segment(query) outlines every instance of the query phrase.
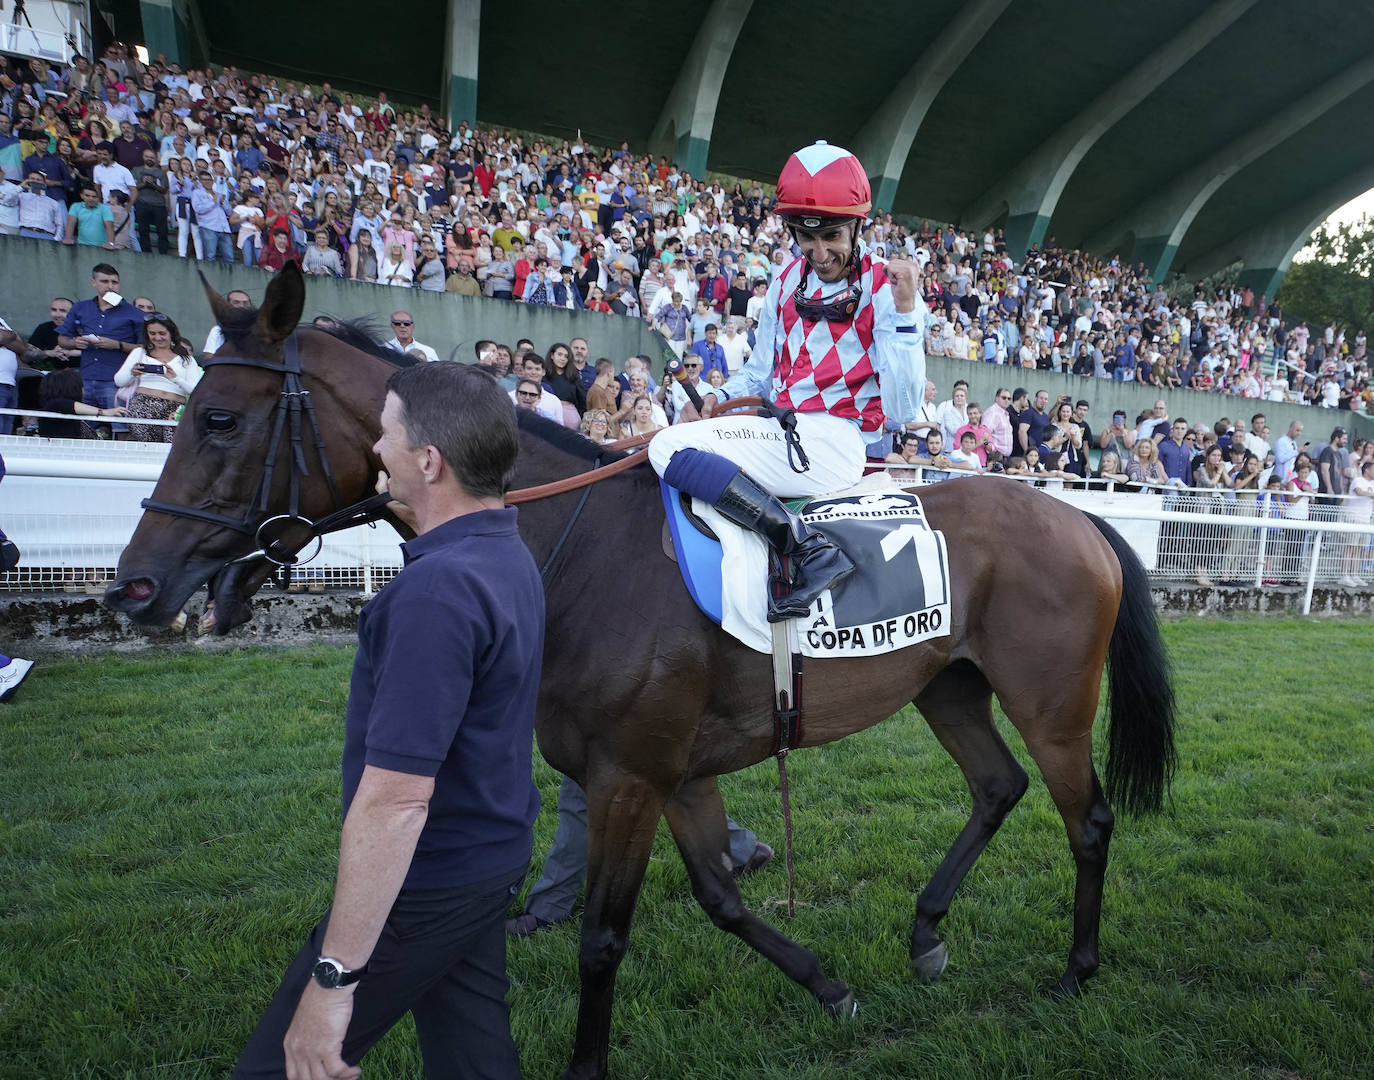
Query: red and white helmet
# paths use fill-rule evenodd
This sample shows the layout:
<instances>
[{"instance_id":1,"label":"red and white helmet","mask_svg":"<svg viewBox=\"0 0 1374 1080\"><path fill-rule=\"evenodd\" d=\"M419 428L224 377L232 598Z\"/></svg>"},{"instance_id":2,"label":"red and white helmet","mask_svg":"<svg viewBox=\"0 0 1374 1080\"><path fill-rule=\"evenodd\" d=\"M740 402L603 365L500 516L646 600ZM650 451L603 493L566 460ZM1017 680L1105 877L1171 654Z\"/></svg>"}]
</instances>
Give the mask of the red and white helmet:
<instances>
[{"instance_id":1,"label":"red and white helmet","mask_svg":"<svg viewBox=\"0 0 1374 1080\"><path fill-rule=\"evenodd\" d=\"M871 187L862 165L854 154L846 149L819 141L790 155L778 179L774 211L794 224L816 229L826 219L864 219L872 207Z\"/></svg>"}]
</instances>

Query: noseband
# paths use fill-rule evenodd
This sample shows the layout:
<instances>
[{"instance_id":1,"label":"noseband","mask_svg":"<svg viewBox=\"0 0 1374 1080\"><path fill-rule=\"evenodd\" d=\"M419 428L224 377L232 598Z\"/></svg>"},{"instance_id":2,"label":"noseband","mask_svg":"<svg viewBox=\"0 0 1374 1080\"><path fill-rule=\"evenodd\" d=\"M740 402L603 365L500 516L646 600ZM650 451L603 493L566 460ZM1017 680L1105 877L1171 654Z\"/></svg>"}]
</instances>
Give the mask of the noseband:
<instances>
[{"instance_id":1,"label":"noseband","mask_svg":"<svg viewBox=\"0 0 1374 1080\"><path fill-rule=\"evenodd\" d=\"M334 506L340 502L309 391L303 387L297 335L293 333L285 342L282 364L249 357L217 355L204 359L202 369L217 366L247 367L282 374L282 386L273 415L272 429L262 473L251 507L242 519L199 508L147 498L140 503L143 509L210 524L252 537L257 550L225 561L220 570L232 565L264 559L282 568L289 580L290 567L312 560L320 551L323 535L359 524L370 524L379 519L390 495L377 495L332 513L316 522L299 514L300 479L310 475L303 447L302 418L306 420ZM257 520L268 511L281 449L288 436L290 441L288 512ZM287 529L294 524L304 526L317 546L307 559L303 559L284 542Z\"/></svg>"}]
</instances>

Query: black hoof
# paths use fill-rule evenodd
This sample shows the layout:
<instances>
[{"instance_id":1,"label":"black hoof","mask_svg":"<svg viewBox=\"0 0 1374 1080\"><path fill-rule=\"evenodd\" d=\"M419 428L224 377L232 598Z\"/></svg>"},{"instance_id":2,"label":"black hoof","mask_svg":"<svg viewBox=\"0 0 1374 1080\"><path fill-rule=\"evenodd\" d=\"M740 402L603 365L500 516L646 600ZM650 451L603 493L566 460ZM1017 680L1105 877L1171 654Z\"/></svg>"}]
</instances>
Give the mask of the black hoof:
<instances>
[{"instance_id":1,"label":"black hoof","mask_svg":"<svg viewBox=\"0 0 1374 1080\"><path fill-rule=\"evenodd\" d=\"M912 957L911 962L913 973L921 980L932 983L938 981L943 974L949 959L946 946L942 943L938 943L920 955Z\"/></svg>"},{"instance_id":2,"label":"black hoof","mask_svg":"<svg viewBox=\"0 0 1374 1080\"><path fill-rule=\"evenodd\" d=\"M832 1015L838 1018L847 1020L856 1018L858 1011L858 1006L852 991L845 987L843 996L836 1001L824 1003L826 1010Z\"/></svg>"},{"instance_id":3,"label":"black hoof","mask_svg":"<svg viewBox=\"0 0 1374 1080\"><path fill-rule=\"evenodd\" d=\"M605 1070L598 1070L574 1066L570 1066L560 1075L560 1080L603 1080L606 1076Z\"/></svg>"},{"instance_id":4,"label":"black hoof","mask_svg":"<svg viewBox=\"0 0 1374 1080\"><path fill-rule=\"evenodd\" d=\"M1066 974L1056 983L1043 989L1043 995L1052 1000L1065 1000L1074 998L1080 995L1082 987L1080 981L1074 976Z\"/></svg>"}]
</instances>

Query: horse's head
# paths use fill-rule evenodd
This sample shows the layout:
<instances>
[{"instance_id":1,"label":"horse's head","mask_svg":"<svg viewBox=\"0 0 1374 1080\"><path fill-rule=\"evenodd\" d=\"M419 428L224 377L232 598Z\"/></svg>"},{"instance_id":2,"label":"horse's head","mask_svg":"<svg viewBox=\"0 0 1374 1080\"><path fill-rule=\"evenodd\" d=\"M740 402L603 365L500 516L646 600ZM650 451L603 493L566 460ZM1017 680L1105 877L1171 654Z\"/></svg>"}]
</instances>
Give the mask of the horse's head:
<instances>
[{"instance_id":1,"label":"horse's head","mask_svg":"<svg viewBox=\"0 0 1374 1080\"><path fill-rule=\"evenodd\" d=\"M236 309L206 284L210 304L225 336L225 345L205 363L205 374L189 399L159 481L130 542L121 555L115 582L106 590L105 603L145 625L168 625L199 586L209 581L215 633L223 634L250 618L250 598L276 568L253 552L260 550L258 527L269 518L286 514L315 520L367 493L377 465L370 452L384 395L385 365L316 330L296 331L306 298L303 275L289 263L270 282L260 309ZM281 550L297 550L310 538L303 526L289 520L273 533ZM326 482L311 418L312 412L338 497Z\"/></svg>"}]
</instances>

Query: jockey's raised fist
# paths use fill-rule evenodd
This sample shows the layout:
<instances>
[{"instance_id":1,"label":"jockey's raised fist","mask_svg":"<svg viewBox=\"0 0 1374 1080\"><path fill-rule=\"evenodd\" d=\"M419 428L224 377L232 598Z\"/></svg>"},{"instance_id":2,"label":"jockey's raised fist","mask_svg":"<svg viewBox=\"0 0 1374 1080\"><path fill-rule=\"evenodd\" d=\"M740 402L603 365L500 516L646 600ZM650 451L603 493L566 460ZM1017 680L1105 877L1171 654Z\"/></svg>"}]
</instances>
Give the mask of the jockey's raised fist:
<instances>
[{"instance_id":1,"label":"jockey's raised fist","mask_svg":"<svg viewBox=\"0 0 1374 1080\"><path fill-rule=\"evenodd\" d=\"M896 311L904 313L914 311L919 288L920 272L916 262L902 260L885 263L884 272L891 285Z\"/></svg>"}]
</instances>

